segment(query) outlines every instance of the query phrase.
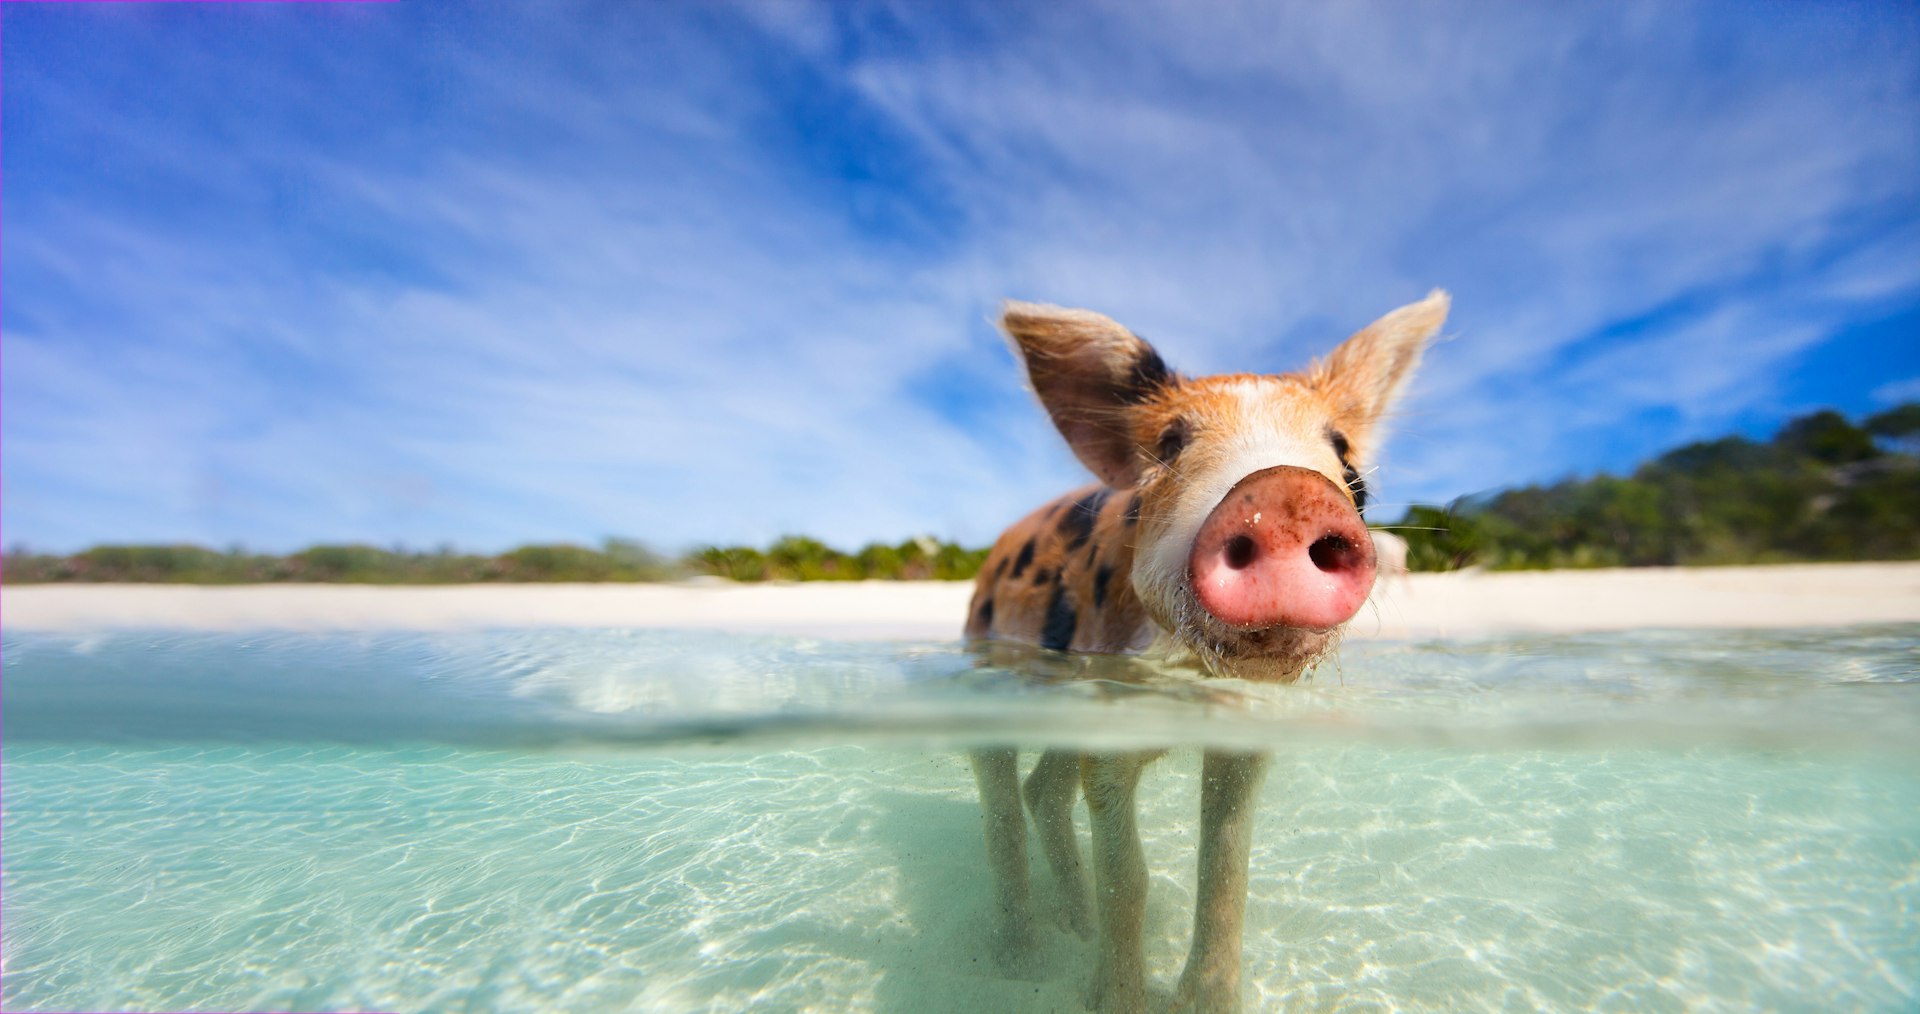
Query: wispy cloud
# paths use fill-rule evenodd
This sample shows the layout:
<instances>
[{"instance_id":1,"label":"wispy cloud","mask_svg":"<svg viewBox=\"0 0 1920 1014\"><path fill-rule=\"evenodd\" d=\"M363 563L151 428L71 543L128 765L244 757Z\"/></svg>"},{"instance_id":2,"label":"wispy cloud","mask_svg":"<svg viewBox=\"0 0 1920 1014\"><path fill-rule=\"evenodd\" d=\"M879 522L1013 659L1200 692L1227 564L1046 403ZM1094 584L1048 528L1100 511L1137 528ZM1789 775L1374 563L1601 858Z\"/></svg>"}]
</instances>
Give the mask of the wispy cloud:
<instances>
[{"instance_id":1,"label":"wispy cloud","mask_svg":"<svg viewBox=\"0 0 1920 1014\"><path fill-rule=\"evenodd\" d=\"M23 9L8 16L5 440L5 536L62 548L122 537L286 547L326 538L472 545L634 533L665 545L808 531L847 543L930 530L976 542L1080 474L1026 397L988 318L1006 295L1090 305L1128 321L1189 370L1293 368L1374 316L1441 284L1455 290L1457 315L1409 407L1381 485L1401 503L1628 462L1680 439L1791 408L1780 384L1807 350L1920 305L1919 24L1905 8L1611 8L1132 6L767 5L729 8L568 8L571 16L411 5L338 17L315 9L251 13ZM1884 392L1920 374L1920 352L1888 349ZM138 73L170 90L144 104L114 101Z\"/></svg>"}]
</instances>

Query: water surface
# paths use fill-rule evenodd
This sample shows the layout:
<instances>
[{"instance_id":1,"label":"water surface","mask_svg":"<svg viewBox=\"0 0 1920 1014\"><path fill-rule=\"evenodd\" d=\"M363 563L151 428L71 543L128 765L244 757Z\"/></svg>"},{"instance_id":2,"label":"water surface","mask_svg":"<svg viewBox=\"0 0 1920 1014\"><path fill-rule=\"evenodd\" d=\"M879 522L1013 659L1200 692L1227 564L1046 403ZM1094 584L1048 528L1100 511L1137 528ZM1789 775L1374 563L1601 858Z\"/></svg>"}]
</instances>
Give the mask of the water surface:
<instances>
[{"instance_id":1,"label":"water surface","mask_svg":"<svg viewBox=\"0 0 1920 1014\"><path fill-rule=\"evenodd\" d=\"M992 967L985 860L965 746L994 743L1172 750L1142 782L1141 821L1150 872L1147 965L1161 1000L1177 977L1190 930L1199 748L1257 746L1275 752L1256 827L1245 952L1248 1008L1914 1009L1920 991L1920 627L1789 633L1653 632L1351 647L1304 688L1170 681L1142 666L1018 651L984 658L951 645L866 644L617 630L355 635L6 635L2 999L8 1009L201 1009L1080 1010L1090 946L1050 928L1035 973L1011 980ZM1052 892L1035 848L1035 888L1044 907Z\"/></svg>"}]
</instances>

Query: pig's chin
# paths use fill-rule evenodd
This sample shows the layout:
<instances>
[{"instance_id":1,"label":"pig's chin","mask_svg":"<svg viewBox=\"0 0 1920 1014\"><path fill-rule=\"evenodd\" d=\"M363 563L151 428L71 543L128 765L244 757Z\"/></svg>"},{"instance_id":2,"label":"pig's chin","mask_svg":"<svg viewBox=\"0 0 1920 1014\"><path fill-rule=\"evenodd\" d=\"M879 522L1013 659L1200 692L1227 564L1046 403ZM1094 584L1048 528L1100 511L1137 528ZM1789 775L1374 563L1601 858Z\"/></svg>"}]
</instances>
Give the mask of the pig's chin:
<instances>
[{"instance_id":1,"label":"pig's chin","mask_svg":"<svg viewBox=\"0 0 1920 1014\"><path fill-rule=\"evenodd\" d=\"M1208 669L1218 676L1264 682L1293 682L1333 649L1338 639L1338 629L1319 630L1288 627L1273 627L1254 630L1221 630L1223 636L1207 638L1207 650L1199 652Z\"/></svg>"},{"instance_id":2,"label":"pig's chin","mask_svg":"<svg viewBox=\"0 0 1920 1014\"><path fill-rule=\"evenodd\" d=\"M1246 631L1227 631L1228 636L1219 642L1214 661L1219 675L1255 681L1292 682L1333 650L1338 640L1339 628L1319 630L1290 627L1273 627Z\"/></svg>"},{"instance_id":3,"label":"pig's chin","mask_svg":"<svg viewBox=\"0 0 1920 1014\"><path fill-rule=\"evenodd\" d=\"M1173 642L1213 676L1264 682L1294 682L1336 647L1342 627L1321 629L1281 626L1243 630L1226 625L1201 608L1197 602L1189 598L1173 610L1175 622L1168 627Z\"/></svg>"}]
</instances>

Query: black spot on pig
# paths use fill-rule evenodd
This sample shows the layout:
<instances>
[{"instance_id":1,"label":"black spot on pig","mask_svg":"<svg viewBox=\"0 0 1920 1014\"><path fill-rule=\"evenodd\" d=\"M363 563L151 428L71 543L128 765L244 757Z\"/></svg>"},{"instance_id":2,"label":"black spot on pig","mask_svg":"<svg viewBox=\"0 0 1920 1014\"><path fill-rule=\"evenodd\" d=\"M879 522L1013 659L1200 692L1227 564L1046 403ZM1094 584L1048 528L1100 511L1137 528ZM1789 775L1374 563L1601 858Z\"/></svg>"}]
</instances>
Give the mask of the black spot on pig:
<instances>
[{"instance_id":1,"label":"black spot on pig","mask_svg":"<svg viewBox=\"0 0 1920 1014\"><path fill-rule=\"evenodd\" d=\"M1048 606L1040 641L1042 647L1054 650L1067 650L1072 642L1077 620L1076 611L1069 601L1065 587L1057 587Z\"/></svg>"},{"instance_id":2,"label":"black spot on pig","mask_svg":"<svg viewBox=\"0 0 1920 1014\"><path fill-rule=\"evenodd\" d=\"M1113 567L1106 565L1099 567L1096 573L1093 586L1093 598L1096 609L1104 607L1108 586L1113 574Z\"/></svg>"},{"instance_id":3,"label":"black spot on pig","mask_svg":"<svg viewBox=\"0 0 1920 1014\"><path fill-rule=\"evenodd\" d=\"M1016 579L1020 577L1028 565L1032 562L1035 548L1034 540L1029 538L1019 552L1014 562L1010 576Z\"/></svg>"},{"instance_id":4,"label":"black spot on pig","mask_svg":"<svg viewBox=\"0 0 1920 1014\"><path fill-rule=\"evenodd\" d=\"M1084 545L1091 536L1097 516L1110 494L1109 490L1102 488L1090 492L1074 502L1059 522L1058 529L1061 535L1069 539L1066 548L1069 553Z\"/></svg>"}]
</instances>

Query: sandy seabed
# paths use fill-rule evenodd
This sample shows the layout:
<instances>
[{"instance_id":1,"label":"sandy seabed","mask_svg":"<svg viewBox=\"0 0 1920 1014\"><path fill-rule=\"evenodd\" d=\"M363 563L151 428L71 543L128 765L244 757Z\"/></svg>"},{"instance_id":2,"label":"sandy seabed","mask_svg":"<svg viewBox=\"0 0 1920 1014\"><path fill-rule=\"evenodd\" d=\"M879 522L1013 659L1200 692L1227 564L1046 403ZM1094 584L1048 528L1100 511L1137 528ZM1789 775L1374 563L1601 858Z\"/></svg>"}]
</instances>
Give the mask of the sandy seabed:
<instances>
[{"instance_id":1,"label":"sandy seabed","mask_svg":"<svg viewBox=\"0 0 1920 1014\"><path fill-rule=\"evenodd\" d=\"M972 592L972 582L871 582L740 585L715 580L680 583L429 586L277 585L218 587L122 584L19 586L0 589L0 624L10 631L118 628L346 630L542 627L621 627L732 631L852 639L948 640L956 637ZM1643 628L1786 628L1920 621L1920 562L1737 567L1397 575L1383 579L1349 629L1349 636L1397 639L1478 636L1516 632L1617 630Z\"/></svg>"}]
</instances>

